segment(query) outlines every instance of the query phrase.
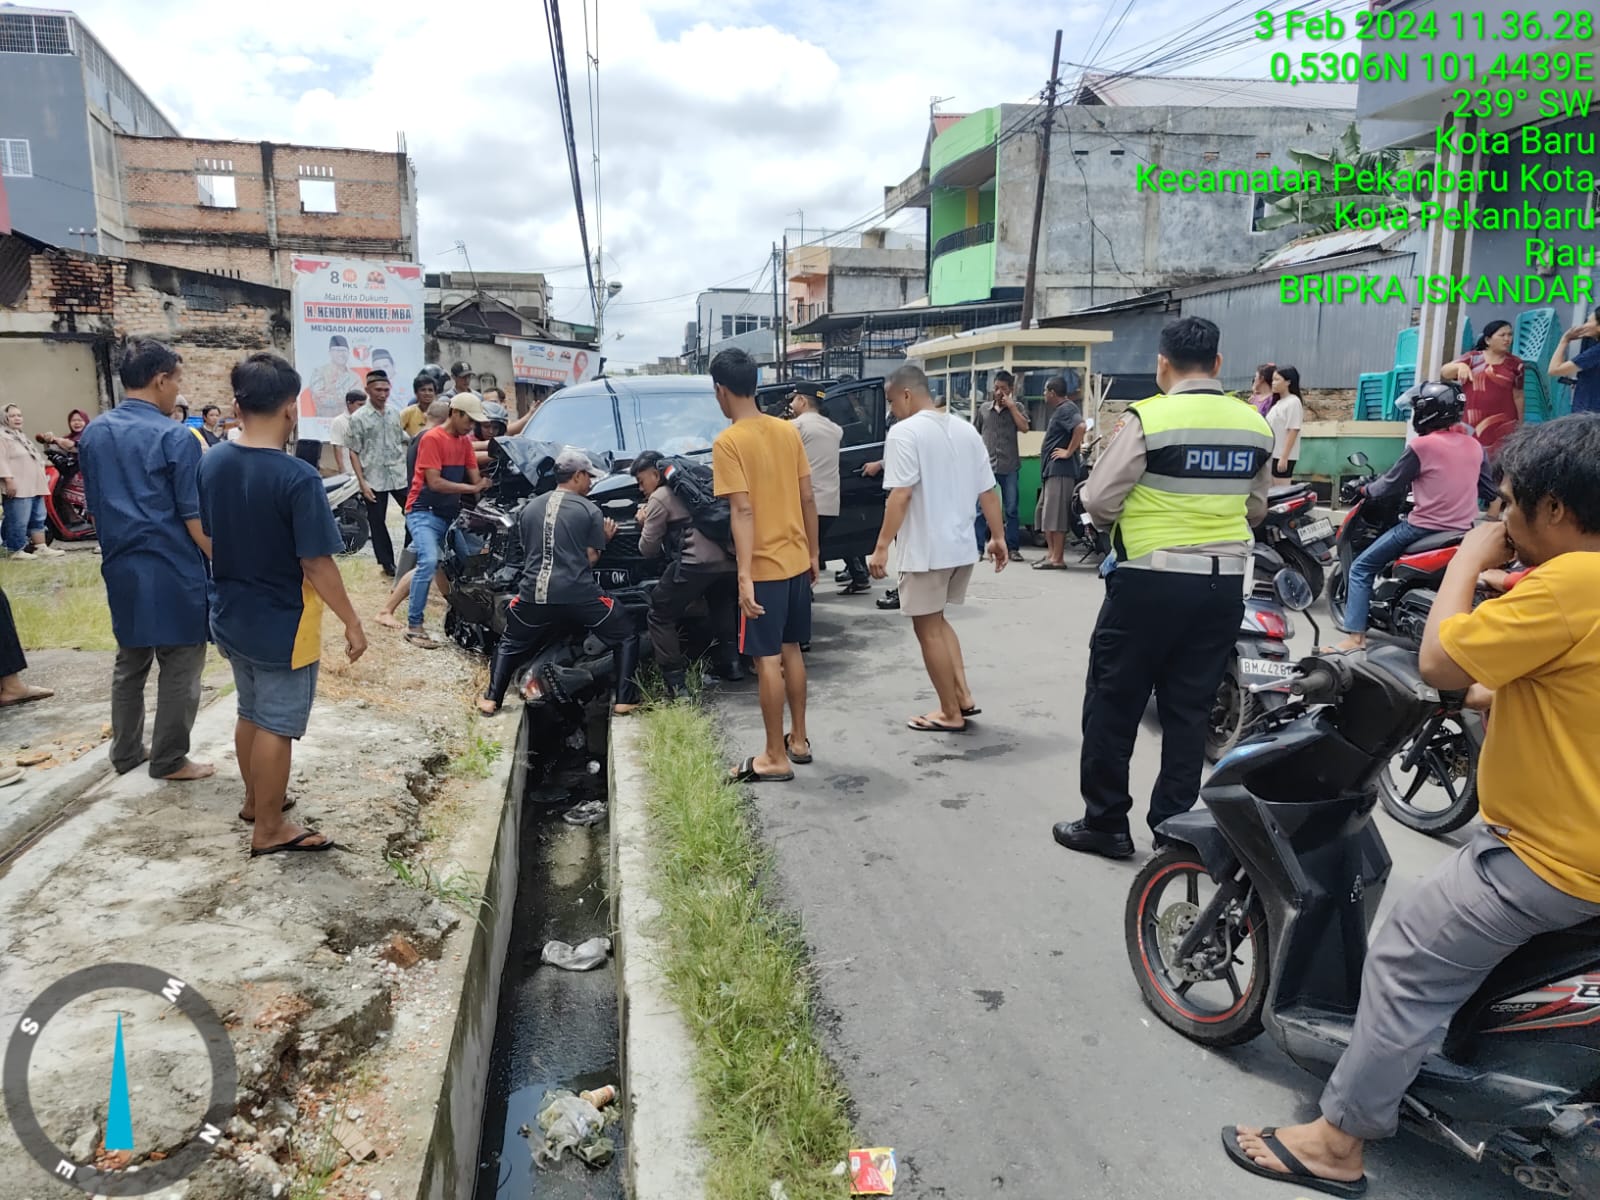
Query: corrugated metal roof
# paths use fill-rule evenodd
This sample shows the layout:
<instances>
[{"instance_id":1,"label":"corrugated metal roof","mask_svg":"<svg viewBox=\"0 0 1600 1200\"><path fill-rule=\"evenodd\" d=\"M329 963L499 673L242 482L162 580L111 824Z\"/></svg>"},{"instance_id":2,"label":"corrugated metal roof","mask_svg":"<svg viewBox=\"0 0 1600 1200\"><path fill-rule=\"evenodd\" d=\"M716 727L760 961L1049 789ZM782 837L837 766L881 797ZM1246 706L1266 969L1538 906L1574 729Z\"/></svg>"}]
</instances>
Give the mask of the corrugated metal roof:
<instances>
[{"instance_id":1,"label":"corrugated metal roof","mask_svg":"<svg viewBox=\"0 0 1600 1200\"><path fill-rule=\"evenodd\" d=\"M1310 236L1293 241L1277 250L1262 261L1257 270L1264 271L1311 262L1316 260L1369 249L1392 249L1394 244L1404 239L1407 232L1385 229L1370 230L1350 230Z\"/></svg>"},{"instance_id":2,"label":"corrugated metal roof","mask_svg":"<svg viewBox=\"0 0 1600 1200\"><path fill-rule=\"evenodd\" d=\"M1355 109L1358 87L1353 84L1304 83L1291 85L1266 79L1110 74L1086 73L1076 102L1121 106L1232 107L1276 107L1328 110Z\"/></svg>"}]
</instances>

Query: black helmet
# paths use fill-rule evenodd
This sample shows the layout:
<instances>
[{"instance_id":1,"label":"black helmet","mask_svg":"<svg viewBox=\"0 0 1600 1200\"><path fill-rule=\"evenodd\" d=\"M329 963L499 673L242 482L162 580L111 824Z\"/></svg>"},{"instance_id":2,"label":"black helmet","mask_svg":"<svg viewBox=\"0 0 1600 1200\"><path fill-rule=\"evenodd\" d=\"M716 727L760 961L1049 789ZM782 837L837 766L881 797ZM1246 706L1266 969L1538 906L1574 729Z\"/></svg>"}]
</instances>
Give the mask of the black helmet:
<instances>
[{"instance_id":1,"label":"black helmet","mask_svg":"<svg viewBox=\"0 0 1600 1200\"><path fill-rule=\"evenodd\" d=\"M1411 409L1413 426L1418 433L1427 433L1449 428L1461 422L1465 411L1465 401L1460 387L1455 381L1424 381L1398 397L1397 405Z\"/></svg>"},{"instance_id":2,"label":"black helmet","mask_svg":"<svg viewBox=\"0 0 1600 1200\"><path fill-rule=\"evenodd\" d=\"M437 397L443 398L447 388L452 381L439 364L428 364L422 368L418 375L419 379L426 377L434 382Z\"/></svg>"}]
</instances>

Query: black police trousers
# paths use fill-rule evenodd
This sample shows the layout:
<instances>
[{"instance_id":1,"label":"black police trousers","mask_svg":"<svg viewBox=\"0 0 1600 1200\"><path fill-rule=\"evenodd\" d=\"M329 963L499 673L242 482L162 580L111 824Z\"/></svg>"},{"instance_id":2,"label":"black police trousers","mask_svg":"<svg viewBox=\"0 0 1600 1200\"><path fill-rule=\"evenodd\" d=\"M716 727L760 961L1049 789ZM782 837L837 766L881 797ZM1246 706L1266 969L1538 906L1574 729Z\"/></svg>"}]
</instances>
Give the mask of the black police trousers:
<instances>
[{"instance_id":1,"label":"black police trousers","mask_svg":"<svg viewBox=\"0 0 1600 1200\"><path fill-rule=\"evenodd\" d=\"M638 704L641 698L636 679L640 654L640 637L630 614L611 597L604 596L578 604L532 604L514 597L507 612L506 629L496 648L486 698L501 705L514 673L557 636L593 634L612 650L616 704Z\"/></svg>"},{"instance_id":2,"label":"black police trousers","mask_svg":"<svg viewBox=\"0 0 1600 1200\"><path fill-rule=\"evenodd\" d=\"M712 653L713 662L725 668L735 659L737 644L737 576L735 571L695 569L677 561L667 569L653 591L648 616L648 629L656 662L669 684L681 687L689 663L682 649L681 625L685 614L698 598L704 596L715 643Z\"/></svg>"},{"instance_id":3,"label":"black police trousers","mask_svg":"<svg viewBox=\"0 0 1600 1200\"><path fill-rule=\"evenodd\" d=\"M1083 708L1079 785L1086 804L1085 822L1094 830L1127 834L1132 801L1129 789L1129 765L1141 719L1154 691L1162 733L1161 769L1151 795L1148 823L1153 830L1168 818L1190 810L1198 799L1208 716L1243 618L1243 576L1186 574L1119 567L1107 578L1107 592L1094 629Z\"/></svg>"}]
</instances>

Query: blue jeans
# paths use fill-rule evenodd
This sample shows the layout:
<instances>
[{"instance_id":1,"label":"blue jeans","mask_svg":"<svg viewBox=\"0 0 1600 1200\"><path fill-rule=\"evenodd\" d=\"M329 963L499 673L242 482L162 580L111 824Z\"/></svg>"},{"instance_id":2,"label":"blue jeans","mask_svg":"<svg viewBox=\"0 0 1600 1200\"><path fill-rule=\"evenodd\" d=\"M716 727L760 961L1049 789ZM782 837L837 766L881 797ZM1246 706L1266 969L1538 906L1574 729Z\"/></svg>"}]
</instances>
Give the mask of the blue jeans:
<instances>
[{"instance_id":1,"label":"blue jeans","mask_svg":"<svg viewBox=\"0 0 1600 1200\"><path fill-rule=\"evenodd\" d=\"M1368 617L1373 586L1377 574L1386 566L1402 556L1409 546L1437 531L1422 529L1401 520L1369 546L1353 563L1349 575L1344 625L1345 632L1353 634L1364 634L1368 627Z\"/></svg>"},{"instance_id":2,"label":"blue jeans","mask_svg":"<svg viewBox=\"0 0 1600 1200\"><path fill-rule=\"evenodd\" d=\"M1008 551L1014 552L1020 549L1019 498L1019 471L1006 473L996 473L995 478L1001 495L1006 543ZM988 526L980 503L975 524L975 534L980 555L986 548L989 540Z\"/></svg>"},{"instance_id":3,"label":"blue jeans","mask_svg":"<svg viewBox=\"0 0 1600 1200\"><path fill-rule=\"evenodd\" d=\"M408 512L406 520L417 562L410 589L408 618L410 629L423 628L428 593L441 557L441 546L450 524L430 510Z\"/></svg>"},{"instance_id":4,"label":"blue jeans","mask_svg":"<svg viewBox=\"0 0 1600 1200\"><path fill-rule=\"evenodd\" d=\"M31 497L5 498L3 506L4 510L3 531L0 536L6 549L14 553L26 548L30 540L30 533L44 531L46 527L46 514L45 499L42 495Z\"/></svg>"}]
</instances>

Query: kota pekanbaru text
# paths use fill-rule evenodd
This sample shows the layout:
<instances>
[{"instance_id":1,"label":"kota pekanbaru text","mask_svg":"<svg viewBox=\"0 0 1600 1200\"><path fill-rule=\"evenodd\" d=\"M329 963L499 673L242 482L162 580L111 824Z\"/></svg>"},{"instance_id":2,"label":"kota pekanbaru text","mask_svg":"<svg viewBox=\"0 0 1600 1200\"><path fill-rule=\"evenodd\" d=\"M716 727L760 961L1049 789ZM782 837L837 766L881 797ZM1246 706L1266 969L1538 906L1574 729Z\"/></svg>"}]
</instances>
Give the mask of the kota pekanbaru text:
<instances>
[{"instance_id":1,"label":"kota pekanbaru text","mask_svg":"<svg viewBox=\"0 0 1600 1200\"><path fill-rule=\"evenodd\" d=\"M1537 305L1579 303L1591 308L1595 305L1594 280L1583 275L1570 280L1536 275L1489 275L1469 276L1423 275L1407 281L1393 276L1341 275L1281 276L1279 282L1281 304L1358 303L1368 304L1485 303Z\"/></svg>"}]
</instances>

